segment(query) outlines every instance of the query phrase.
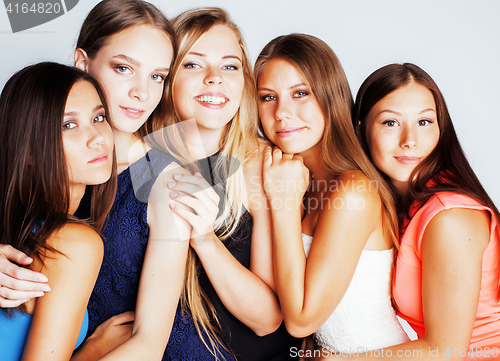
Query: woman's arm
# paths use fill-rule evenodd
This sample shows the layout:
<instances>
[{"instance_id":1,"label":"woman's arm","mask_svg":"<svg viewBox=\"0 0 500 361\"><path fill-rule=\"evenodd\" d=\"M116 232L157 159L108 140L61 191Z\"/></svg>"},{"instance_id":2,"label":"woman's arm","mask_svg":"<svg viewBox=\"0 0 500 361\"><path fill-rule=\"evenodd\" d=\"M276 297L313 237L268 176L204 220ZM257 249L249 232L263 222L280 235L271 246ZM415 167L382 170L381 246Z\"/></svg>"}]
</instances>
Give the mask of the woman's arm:
<instances>
[{"instance_id":1,"label":"woman's arm","mask_svg":"<svg viewBox=\"0 0 500 361\"><path fill-rule=\"evenodd\" d=\"M275 294L266 282L272 283L272 270L270 262L254 259L260 257L266 248L270 250L270 226L267 204L262 202L260 207L250 205L250 211L254 220L251 247L251 270L244 267L229 251L213 232L213 223L218 211L218 198L216 203L208 194L215 193L203 178L191 176L180 180L193 183L194 188L189 187L188 183L177 182L176 189L191 195L178 198L178 202L192 202L196 197L198 205L183 203L193 208L200 207L204 210L196 213L202 214L206 212L208 218L212 219L211 229L190 242L199 257L214 289L224 305L233 315L258 335L263 336L273 332L280 326L282 319L279 303ZM260 182L262 165L261 160L256 160L252 165L245 165L244 171L247 184L247 190L252 193L252 186L247 182L254 177L258 177ZM179 211L179 215L189 218L188 211ZM258 248L262 248L259 252L255 252ZM193 222L197 222L193 217ZM265 256L269 258L270 254Z\"/></svg>"},{"instance_id":2,"label":"woman's arm","mask_svg":"<svg viewBox=\"0 0 500 361\"><path fill-rule=\"evenodd\" d=\"M141 360L152 361L161 359L168 341L175 314L184 282L184 278L191 226L186 222L173 214L169 206L169 190L165 184L173 180L172 174L190 174L177 164L173 163L166 167L153 186L148 203L148 222L150 230L147 248L140 280L134 324L131 338L104 356L100 360Z\"/></svg>"},{"instance_id":3,"label":"woman's arm","mask_svg":"<svg viewBox=\"0 0 500 361\"><path fill-rule=\"evenodd\" d=\"M103 254L103 245L100 236L88 226L80 224L67 224L59 230L53 233L46 243L64 254L49 252L44 259L43 272L49 279L53 288L52 292L36 300L32 323L23 356L23 361L38 360L70 360L81 328L84 315L90 295L99 271Z\"/></svg>"},{"instance_id":4,"label":"woman's arm","mask_svg":"<svg viewBox=\"0 0 500 361\"><path fill-rule=\"evenodd\" d=\"M379 358L386 357L389 353L394 357L401 355L405 360L414 361L465 360L465 353L469 351L469 345L477 309L481 279L481 269L483 253L489 242L489 229L490 215L485 211L466 209L452 209L439 212L430 222L426 228L422 242L422 291L423 313L426 333L423 338L396 346L385 348L383 353L378 353ZM368 360L377 359L374 352L359 355L350 359Z\"/></svg>"},{"instance_id":5,"label":"woman's arm","mask_svg":"<svg viewBox=\"0 0 500 361\"><path fill-rule=\"evenodd\" d=\"M365 176L358 172L341 175L335 181L336 189L330 189L323 198L314 203L320 210L309 255L307 259L303 247L300 209L286 205L296 198L293 192L282 194L273 190L266 191L273 205L271 209L273 228L273 251L277 289L287 330L295 337L305 337L317 330L330 316L342 299L351 281L363 249L369 239L381 222L381 202L375 188ZM269 174L269 179L283 177L282 180L289 180L301 169L296 169L289 174L288 166L293 166L294 159L278 159L274 156L273 163L282 165ZM357 187L362 183L366 187Z\"/></svg>"},{"instance_id":6,"label":"woman's arm","mask_svg":"<svg viewBox=\"0 0 500 361\"><path fill-rule=\"evenodd\" d=\"M45 275L17 266L11 262L14 262L20 265L27 265L31 264L33 260L21 252L15 249L11 246L2 244L0 247L0 307L7 308L14 308L27 301L33 298L43 296L45 292L50 291L50 286L46 283L48 279Z\"/></svg>"}]
</instances>

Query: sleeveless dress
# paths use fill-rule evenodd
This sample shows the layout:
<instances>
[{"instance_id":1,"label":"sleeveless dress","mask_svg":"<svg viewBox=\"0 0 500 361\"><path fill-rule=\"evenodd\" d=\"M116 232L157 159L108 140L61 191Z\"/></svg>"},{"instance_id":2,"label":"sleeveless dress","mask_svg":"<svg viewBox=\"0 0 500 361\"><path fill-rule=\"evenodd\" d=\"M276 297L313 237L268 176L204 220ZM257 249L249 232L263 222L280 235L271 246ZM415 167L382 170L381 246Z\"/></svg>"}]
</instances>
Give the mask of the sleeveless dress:
<instances>
[{"instance_id":1,"label":"sleeveless dress","mask_svg":"<svg viewBox=\"0 0 500 361\"><path fill-rule=\"evenodd\" d=\"M490 241L483 255L481 285L477 311L469 348L475 351L465 360L498 360L500 356L500 304L496 299L499 285L500 269L500 240L498 234L498 220L492 210L470 197L452 192L439 192L430 198L414 215L409 222L401 239L401 247L396 261L393 292L395 303L399 311L398 315L407 321L416 332L419 338L425 336L425 326L423 317L422 298L422 272L421 249L422 239L427 225L438 212L449 209L458 208L488 211L491 215L490 228ZM453 351L449 351L452 356Z\"/></svg>"},{"instance_id":2,"label":"sleeveless dress","mask_svg":"<svg viewBox=\"0 0 500 361\"><path fill-rule=\"evenodd\" d=\"M104 256L100 271L88 304L89 318L89 329L88 336L94 332L97 326L113 316L128 311L135 310L139 284L149 233L149 227L147 223L147 200L153 184L163 169L175 160L172 156L153 148L142 158L118 175L117 194L106 224L102 231L104 240ZM182 312L180 306L178 306L167 346L162 360L189 360L206 361L215 359L199 337L189 312ZM86 203L82 202L77 214L80 217L88 217L89 209L89 198L86 194ZM226 361L235 360L229 353L221 349L222 354Z\"/></svg>"},{"instance_id":3,"label":"sleeveless dress","mask_svg":"<svg viewBox=\"0 0 500 361\"><path fill-rule=\"evenodd\" d=\"M235 355L238 361L281 361L295 359L291 357L293 349L300 350L301 340L293 337L288 333L283 323L275 332L265 336L258 336L249 328L232 315L223 304L211 284L203 269L200 278L200 284L215 308L224 335L224 339ZM253 219L250 213L245 209L237 230L227 239L222 242L232 255L246 268L250 269L251 242L253 223ZM212 165L220 155L216 154L199 163L201 173L210 184L215 185L211 173ZM224 187L214 187L220 198L219 210L222 210L225 197Z\"/></svg>"},{"instance_id":4,"label":"sleeveless dress","mask_svg":"<svg viewBox=\"0 0 500 361\"><path fill-rule=\"evenodd\" d=\"M341 301L332 314L326 321L313 335L317 345L336 353L348 353L365 352L410 341L398 320L391 303L391 275L393 260L393 249L380 251L374 250L363 250L352 279ZM313 237L303 234L302 238L305 252L307 258L312 243Z\"/></svg>"},{"instance_id":5,"label":"sleeveless dress","mask_svg":"<svg viewBox=\"0 0 500 361\"><path fill-rule=\"evenodd\" d=\"M32 321L32 315L20 312L17 312L10 317L9 317L0 310L0 353L2 361L20 361L27 339ZM75 348L75 349L84 341L88 328L88 312L86 310Z\"/></svg>"}]
</instances>

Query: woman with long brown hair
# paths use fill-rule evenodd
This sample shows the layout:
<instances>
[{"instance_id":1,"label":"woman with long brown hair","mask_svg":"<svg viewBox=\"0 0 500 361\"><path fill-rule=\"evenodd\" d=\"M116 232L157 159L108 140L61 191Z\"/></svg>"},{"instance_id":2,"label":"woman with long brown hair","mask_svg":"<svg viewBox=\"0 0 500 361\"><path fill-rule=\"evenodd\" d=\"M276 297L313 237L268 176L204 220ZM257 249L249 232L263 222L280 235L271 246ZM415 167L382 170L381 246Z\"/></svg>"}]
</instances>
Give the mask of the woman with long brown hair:
<instances>
[{"instance_id":1,"label":"woman with long brown hair","mask_svg":"<svg viewBox=\"0 0 500 361\"><path fill-rule=\"evenodd\" d=\"M31 299L14 310L4 309L0 313L0 353L4 361L33 360L69 360L75 347L83 341L88 327L87 303L102 261L103 247L99 234L112 203L116 188L116 169L112 129L107 121L108 110L102 90L96 81L83 71L56 63L40 63L22 69L7 82L0 97L0 138L3 145L0 151L0 217L3 225L0 232L1 243L18 248L34 260L29 269L43 273L50 279L52 291L44 297ZM87 184L92 195L90 216L86 222L73 216L84 194Z\"/></svg>"},{"instance_id":2,"label":"woman with long brown hair","mask_svg":"<svg viewBox=\"0 0 500 361\"><path fill-rule=\"evenodd\" d=\"M393 284L393 297L399 313L417 332L418 340L388 348L378 353L359 354L357 359L368 360L397 355L408 360L483 360L498 359L500 352L500 245L499 212L471 168L457 138L444 98L435 82L425 71L413 64L391 64L377 70L366 79L358 92L353 119L361 144L379 171L390 183L396 197L401 229L401 237Z\"/></svg>"},{"instance_id":3,"label":"woman with long brown hair","mask_svg":"<svg viewBox=\"0 0 500 361\"><path fill-rule=\"evenodd\" d=\"M352 95L340 62L330 47L318 38L303 34L291 34L275 38L263 49L256 62L254 69L259 99L260 129L275 146L266 150L263 170L265 191L270 203L272 218L273 254L277 290L286 327L291 334L297 337L304 337L314 333L315 342L327 353L353 353L360 348L373 349L394 345L408 340L391 306L390 283L394 249L398 247L397 236L397 221L389 188L371 164L358 143L351 122Z\"/></svg>"}]
</instances>

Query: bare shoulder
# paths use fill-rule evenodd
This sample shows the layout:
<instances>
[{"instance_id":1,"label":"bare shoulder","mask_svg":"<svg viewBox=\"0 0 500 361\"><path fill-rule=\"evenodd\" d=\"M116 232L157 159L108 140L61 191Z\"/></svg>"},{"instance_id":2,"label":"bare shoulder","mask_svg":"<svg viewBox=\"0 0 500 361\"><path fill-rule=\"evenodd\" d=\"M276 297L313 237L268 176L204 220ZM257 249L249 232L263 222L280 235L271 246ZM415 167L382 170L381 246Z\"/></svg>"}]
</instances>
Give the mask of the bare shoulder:
<instances>
[{"instance_id":1,"label":"bare shoulder","mask_svg":"<svg viewBox=\"0 0 500 361\"><path fill-rule=\"evenodd\" d=\"M424 235L424 240L426 243L433 242L437 242L442 245L452 245L456 248L461 244L467 248L477 249L481 252L485 250L489 242L490 220L491 215L487 211L464 208L452 208L438 212L431 220L427 226Z\"/></svg>"},{"instance_id":2,"label":"bare shoulder","mask_svg":"<svg viewBox=\"0 0 500 361\"><path fill-rule=\"evenodd\" d=\"M79 223L67 223L51 234L46 244L59 252L48 252L44 260L43 272L48 276L49 272L61 274L73 271L78 271L87 272L87 270L98 270L102 261L103 253L103 241L100 236L94 229L87 225Z\"/></svg>"},{"instance_id":3,"label":"bare shoulder","mask_svg":"<svg viewBox=\"0 0 500 361\"><path fill-rule=\"evenodd\" d=\"M333 201L340 199L345 202L354 206L354 208L371 212L380 211L382 203L378 191L377 184L373 182L360 171L351 171L342 174L335 179L329 187L330 193L330 199Z\"/></svg>"}]
</instances>

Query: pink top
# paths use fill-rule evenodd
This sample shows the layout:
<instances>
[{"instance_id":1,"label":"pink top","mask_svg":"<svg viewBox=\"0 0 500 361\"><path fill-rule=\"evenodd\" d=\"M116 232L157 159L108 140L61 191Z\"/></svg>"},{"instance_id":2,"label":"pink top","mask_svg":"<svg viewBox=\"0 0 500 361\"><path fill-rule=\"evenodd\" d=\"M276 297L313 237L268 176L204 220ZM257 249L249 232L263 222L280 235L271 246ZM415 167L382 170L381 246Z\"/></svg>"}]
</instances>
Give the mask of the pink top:
<instances>
[{"instance_id":1,"label":"pink top","mask_svg":"<svg viewBox=\"0 0 500 361\"><path fill-rule=\"evenodd\" d=\"M466 360L500 360L500 303L496 301L499 288L500 276L500 240L498 234L498 221L492 210L467 196L449 192L442 192L435 195L423 206L414 215L401 239L401 247L397 258L393 280L393 297L398 310L398 315L407 321L421 339L425 334L425 326L423 320L422 297L422 275L421 244L425 229L432 218L440 211L455 208L486 210L491 213L490 232L490 242L483 255L481 286L478 307L470 344L470 348L474 350L473 356L469 356ZM483 351L477 352L479 346ZM486 346L490 351L484 351ZM453 355L451 349L449 354Z\"/></svg>"}]
</instances>

